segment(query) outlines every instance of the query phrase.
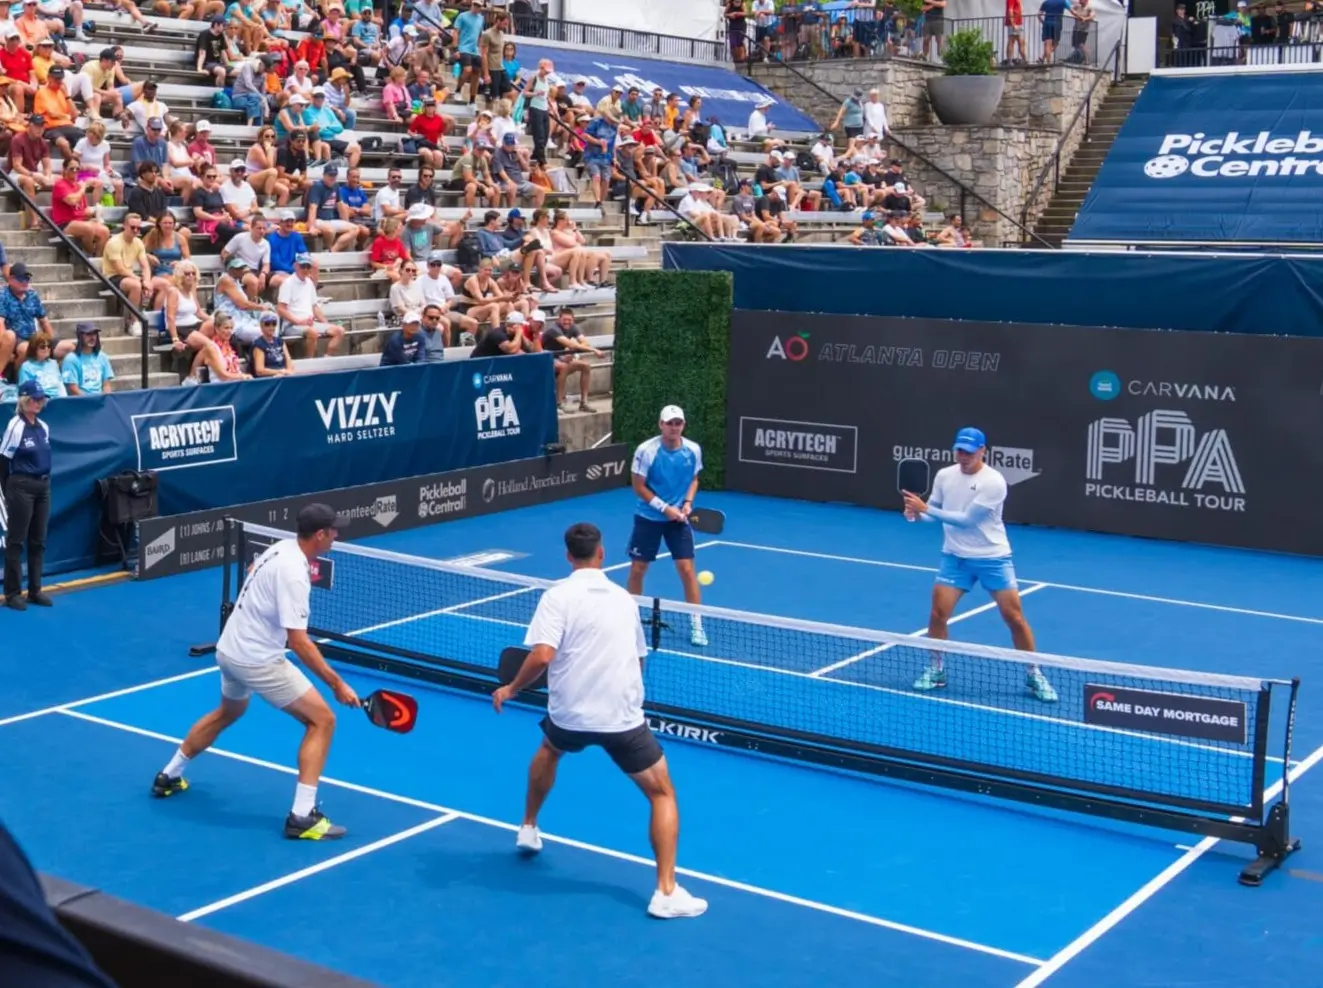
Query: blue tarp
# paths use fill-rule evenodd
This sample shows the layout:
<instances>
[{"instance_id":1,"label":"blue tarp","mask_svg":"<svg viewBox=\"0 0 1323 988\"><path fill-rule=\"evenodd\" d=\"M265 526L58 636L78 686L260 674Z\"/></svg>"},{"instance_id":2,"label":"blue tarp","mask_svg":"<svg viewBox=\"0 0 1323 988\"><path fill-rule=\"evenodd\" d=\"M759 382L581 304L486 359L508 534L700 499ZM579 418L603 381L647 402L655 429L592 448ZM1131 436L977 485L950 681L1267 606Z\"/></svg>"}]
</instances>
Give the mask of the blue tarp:
<instances>
[{"instance_id":1,"label":"blue tarp","mask_svg":"<svg viewBox=\"0 0 1323 988\"><path fill-rule=\"evenodd\" d=\"M547 47L521 42L518 49L519 62L525 72L534 72L541 57L553 60L556 74L568 82L581 75L588 79L587 95L595 103L618 82L624 87L638 86L646 102L655 86L682 94L682 104L691 94L704 97L703 117L717 116L725 127L743 131L758 99L771 98L776 103L767 113L769 122L782 131L818 132L822 129L813 120L749 78L726 68L640 57L623 52L614 54Z\"/></svg>"},{"instance_id":2,"label":"blue tarp","mask_svg":"<svg viewBox=\"0 0 1323 988\"><path fill-rule=\"evenodd\" d=\"M525 356L360 370L51 400L43 415L51 430L53 468L47 573L64 572L94 564L101 510L96 481L125 470L158 470L160 511L164 516L538 456L558 434L551 355ZM8 421L15 412L13 404L0 406L0 421Z\"/></svg>"},{"instance_id":3,"label":"blue tarp","mask_svg":"<svg viewBox=\"0 0 1323 988\"><path fill-rule=\"evenodd\" d=\"M717 270L733 272L735 308L987 321L1311 336L1323 336L1323 258L1270 255L1196 255L1171 253L998 250L902 250L893 248L814 246L744 246L664 243L663 267L684 270Z\"/></svg>"},{"instance_id":4,"label":"blue tarp","mask_svg":"<svg viewBox=\"0 0 1323 988\"><path fill-rule=\"evenodd\" d=\"M1276 73L1152 77L1119 132L1069 235L1070 240L1134 243L1215 242L1258 244L1323 243L1323 72L1282 72Z\"/></svg>"}]
</instances>

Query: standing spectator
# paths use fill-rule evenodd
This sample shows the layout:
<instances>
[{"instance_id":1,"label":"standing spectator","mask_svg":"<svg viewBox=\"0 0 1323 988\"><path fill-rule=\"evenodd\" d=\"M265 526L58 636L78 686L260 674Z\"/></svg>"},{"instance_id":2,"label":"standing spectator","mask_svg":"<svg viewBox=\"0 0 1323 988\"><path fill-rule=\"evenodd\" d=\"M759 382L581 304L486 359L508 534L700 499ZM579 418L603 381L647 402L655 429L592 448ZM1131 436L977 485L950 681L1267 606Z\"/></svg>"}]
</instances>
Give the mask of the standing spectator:
<instances>
[{"instance_id":1,"label":"standing spectator","mask_svg":"<svg viewBox=\"0 0 1323 988\"><path fill-rule=\"evenodd\" d=\"M11 357L19 363L24 359L30 339L39 331L46 334L49 339L55 340L55 334L41 299L35 289L30 288L31 274L25 262L19 261L12 264L8 274L6 287L0 293L0 368L7 366ZM71 340L56 343L55 355L58 360L74 349Z\"/></svg>"},{"instance_id":2,"label":"standing spectator","mask_svg":"<svg viewBox=\"0 0 1323 988\"><path fill-rule=\"evenodd\" d=\"M253 341L251 351L251 369L254 377L288 376L295 373L293 360L289 353L287 345L277 334L279 319L278 314L267 309L259 317L261 331L259 337Z\"/></svg>"},{"instance_id":3,"label":"standing spectator","mask_svg":"<svg viewBox=\"0 0 1323 988\"><path fill-rule=\"evenodd\" d=\"M480 35L479 48L483 84L486 88L488 106L492 105L498 100L506 97L513 91L513 80L507 79L504 66L505 40L505 31L508 26L508 15L505 11L497 10L492 14L492 26Z\"/></svg>"},{"instance_id":4,"label":"standing spectator","mask_svg":"<svg viewBox=\"0 0 1323 988\"><path fill-rule=\"evenodd\" d=\"M744 0L725 0L724 11L724 16L726 24L726 31L732 59L737 64L746 61L746 14Z\"/></svg>"},{"instance_id":5,"label":"standing spectator","mask_svg":"<svg viewBox=\"0 0 1323 988\"><path fill-rule=\"evenodd\" d=\"M18 386L17 414L10 421L0 441L0 473L7 512L7 525L4 572L5 604L12 609L22 611L30 604L49 607L53 601L41 590L50 503L51 452L48 425L39 418L46 401L46 393L37 381L28 381ZM28 591L26 600L21 596L23 555L26 547L27 557Z\"/></svg>"},{"instance_id":6,"label":"standing spectator","mask_svg":"<svg viewBox=\"0 0 1323 988\"><path fill-rule=\"evenodd\" d=\"M537 72L530 77L523 90L523 96L526 102L525 110L530 135L533 141L533 158L545 166L547 162L546 149L550 132L550 99L551 95L553 63L547 59L541 59L538 64Z\"/></svg>"},{"instance_id":7,"label":"standing spectator","mask_svg":"<svg viewBox=\"0 0 1323 988\"><path fill-rule=\"evenodd\" d=\"M99 328L93 323L77 323L75 329L78 350L64 358L61 364L62 377L70 395L76 396L105 394L111 391L111 382L115 376L110 360L102 351Z\"/></svg>"},{"instance_id":8,"label":"standing spectator","mask_svg":"<svg viewBox=\"0 0 1323 988\"><path fill-rule=\"evenodd\" d=\"M401 321L401 329L392 334L383 348L380 360L380 366L396 366L423 362L424 354L424 341L420 332L421 316L419 312L411 310L403 314Z\"/></svg>"},{"instance_id":9,"label":"standing spectator","mask_svg":"<svg viewBox=\"0 0 1323 988\"><path fill-rule=\"evenodd\" d=\"M51 336L43 332L37 332L31 339L26 354L18 369L17 382L20 387L26 382L35 381L43 390L47 397L64 397L68 394L61 375L59 362L53 356L54 343Z\"/></svg>"},{"instance_id":10,"label":"standing spectator","mask_svg":"<svg viewBox=\"0 0 1323 988\"><path fill-rule=\"evenodd\" d=\"M839 127L843 128L844 133L847 138L853 138L862 134L864 126L864 110L863 103L864 91L860 88L856 88L843 102L828 130L835 130ZM944 3L944 0L924 0L930 2Z\"/></svg>"},{"instance_id":11,"label":"standing spectator","mask_svg":"<svg viewBox=\"0 0 1323 988\"><path fill-rule=\"evenodd\" d=\"M879 89L874 88L869 91L869 100L863 105L863 116L864 120L863 135L884 140L890 130L889 124L884 104L881 99Z\"/></svg>"},{"instance_id":12,"label":"standing spectator","mask_svg":"<svg viewBox=\"0 0 1323 988\"><path fill-rule=\"evenodd\" d=\"M313 278L313 261L309 254L300 254L295 259L295 274L281 282L278 293L277 310L282 320L282 336L288 333L302 334L305 344L304 356L316 357L318 337L325 335L329 338L326 353L329 357L337 352L345 331L342 326L327 322L317 295L317 288Z\"/></svg>"},{"instance_id":13,"label":"standing spectator","mask_svg":"<svg viewBox=\"0 0 1323 988\"><path fill-rule=\"evenodd\" d=\"M476 110L477 95L483 72L483 61L479 47L481 36L485 25L482 0L474 0L469 10L458 15L453 23L457 34L457 43L459 62L461 69L458 86L459 93L462 99L466 83L469 88L468 107L471 112Z\"/></svg>"},{"instance_id":14,"label":"standing spectator","mask_svg":"<svg viewBox=\"0 0 1323 988\"><path fill-rule=\"evenodd\" d=\"M556 322L542 331L541 340L542 349L555 355L556 395L558 408L568 412L566 392L568 379L573 374L579 374L579 395L578 411L591 413L596 410L587 403L590 389L592 365L582 358L583 354L600 357L602 353L588 344L576 323L573 311L567 306L558 311Z\"/></svg>"},{"instance_id":15,"label":"standing spectator","mask_svg":"<svg viewBox=\"0 0 1323 988\"><path fill-rule=\"evenodd\" d=\"M605 116L598 112L585 129L583 137L584 143L583 164L590 181L596 208L602 208L603 200L607 198L610 187L617 126ZM534 204L540 206L541 200Z\"/></svg>"},{"instance_id":16,"label":"standing spectator","mask_svg":"<svg viewBox=\"0 0 1323 988\"><path fill-rule=\"evenodd\" d=\"M1070 0L1041 0L1038 16L1041 24L1041 38L1043 45L1043 54L1040 61L1044 64L1051 64L1054 60L1055 50L1062 33L1064 17L1070 6ZM938 2L938 0L925 0L925 9L928 3ZM925 54L926 56L927 36L925 32Z\"/></svg>"},{"instance_id":17,"label":"standing spectator","mask_svg":"<svg viewBox=\"0 0 1323 988\"><path fill-rule=\"evenodd\" d=\"M923 57L928 60L931 42L935 41L936 55L940 60L944 43L944 13L946 5L946 0L924 0L922 9L923 29ZM1070 0L1061 0L1068 5Z\"/></svg>"}]
</instances>

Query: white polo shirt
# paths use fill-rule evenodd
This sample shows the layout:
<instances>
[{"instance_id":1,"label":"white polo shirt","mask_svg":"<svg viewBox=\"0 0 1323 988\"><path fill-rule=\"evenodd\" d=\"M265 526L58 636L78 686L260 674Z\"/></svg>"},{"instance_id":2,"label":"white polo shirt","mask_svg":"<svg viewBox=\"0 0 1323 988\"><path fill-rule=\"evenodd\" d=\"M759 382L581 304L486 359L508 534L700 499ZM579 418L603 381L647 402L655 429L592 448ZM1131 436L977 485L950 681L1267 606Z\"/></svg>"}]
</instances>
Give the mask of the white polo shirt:
<instances>
[{"instance_id":1,"label":"white polo shirt","mask_svg":"<svg viewBox=\"0 0 1323 988\"><path fill-rule=\"evenodd\" d=\"M286 305L292 315L296 318L314 317L317 300L317 286L311 277L303 279L296 274L283 280L277 293L278 303Z\"/></svg>"},{"instance_id":2,"label":"white polo shirt","mask_svg":"<svg viewBox=\"0 0 1323 988\"><path fill-rule=\"evenodd\" d=\"M964 474L957 463L939 470L935 476L929 503L943 510L962 513L976 505L986 512L977 525L959 526L943 523L944 535L942 551L964 558L995 558L1011 555L1011 548L1003 520L1003 508L1009 490L1004 478L996 469L985 464L973 475Z\"/></svg>"},{"instance_id":3,"label":"white polo shirt","mask_svg":"<svg viewBox=\"0 0 1323 988\"><path fill-rule=\"evenodd\" d=\"M285 539L275 543L259 555L245 581L217 644L217 653L233 666L260 667L281 660L286 652L287 629L306 630L308 625L311 587L308 561L295 539Z\"/></svg>"},{"instance_id":4,"label":"white polo shirt","mask_svg":"<svg viewBox=\"0 0 1323 988\"><path fill-rule=\"evenodd\" d=\"M525 646L547 645L557 650L548 670L548 716L556 726L567 730L609 733L625 732L644 724L641 660L648 651L637 605L624 588L612 582L599 568L582 568L543 593L525 638Z\"/></svg>"}]
</instances>

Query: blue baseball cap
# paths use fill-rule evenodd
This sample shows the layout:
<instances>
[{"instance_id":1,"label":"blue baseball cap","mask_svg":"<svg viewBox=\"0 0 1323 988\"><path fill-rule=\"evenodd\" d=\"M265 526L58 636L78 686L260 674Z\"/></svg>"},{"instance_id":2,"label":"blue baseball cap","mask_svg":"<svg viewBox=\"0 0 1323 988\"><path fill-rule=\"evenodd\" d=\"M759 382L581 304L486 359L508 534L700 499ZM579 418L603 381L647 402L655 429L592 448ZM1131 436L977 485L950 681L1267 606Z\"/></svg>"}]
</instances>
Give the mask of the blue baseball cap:
<instances>
[{"instance_id":1,"label":"blue baseball cap","mask_svg":"<svg viewBox=\"0 0 1323 988\"><path fill-rule=\"evenodd\" d=\"M986 445L986 437L982 431L973 427L966 427L959 430L955 438L953 449L971 453L975 452Z\"/></svg>"},{"instance_id":2,"label":"blue baseball cap","mask_svg":"<svg viewBox=\"0 0 1323 988\"><path fill-rule=\"evenodd\" d=\"M314 263L311 254L305 252L301 252L295 255L294 261L297 266L310 266Z\"/></svg>"},{"instance_id":3,"label":"blue baseball cap","mask_svg":"<svg viewBox=\"0 0 1323 988\"><path fill-rule=\"evenodd\" d=\"M32 399L46 399L47 395L42 385L37 380L27 380L18 386L18 393L20 397Z\"/></svg>"}]
</instances>

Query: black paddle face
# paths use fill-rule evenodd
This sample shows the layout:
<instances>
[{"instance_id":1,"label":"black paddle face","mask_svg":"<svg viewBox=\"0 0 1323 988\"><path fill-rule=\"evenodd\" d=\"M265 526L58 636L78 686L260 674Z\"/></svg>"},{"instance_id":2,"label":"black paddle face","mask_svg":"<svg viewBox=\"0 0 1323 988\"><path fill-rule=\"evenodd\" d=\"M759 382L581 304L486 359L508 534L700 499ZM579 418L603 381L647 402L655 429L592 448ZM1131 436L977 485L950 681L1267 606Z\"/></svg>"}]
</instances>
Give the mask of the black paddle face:
<instances>
[{"instance_id":1,"label":"black paddle face","mask_svg":"<svg viewBox=\"0 0 1323 988\"><path fill-rule=\"evenodd\" d=\"M721 534L724 529L725 516L723 512L713 509L693 508L689 516L689 522L694 530L706 534Z\"/></svg>"},{"instance_id":2,"label":"black paddle face","mask_svg":"<svg viewBox=\"0 0 1323 988\"><path fill-rule=\"evenodd\" d=\"M899 463L897 470L897 488L900 493L907 492L922 496L928 492L931 480L930 473L930 465L927 460L917 459L905 459Z\"/></svg>"},{"instance_id":3,"label":"black paddle face","mask_svg":"<svg viewBox=\"0 0 1323 988\"><path fill-rule=\"evenodd\" d=\"M368 696L363 703L363 707L369 719L374 725L393 732L402 734L410 732L417 722L417 701L407 694L391 690L379 689Z\"/></svg>"},{"instance_id":4,"label":"black paddle face","mask_svg":"<svg viewBox=\"0 0 1323 988\"><path fill-rule=\"evenodd\" d=\"M512 683L530 652L528 648L514 647L508 647L502 651L499 662L498 671L498 678L503 686ZM545 690L547 686L547 680L545 670L534 682L525 688L525 690Z\"/></svg>"}]
</instances>

